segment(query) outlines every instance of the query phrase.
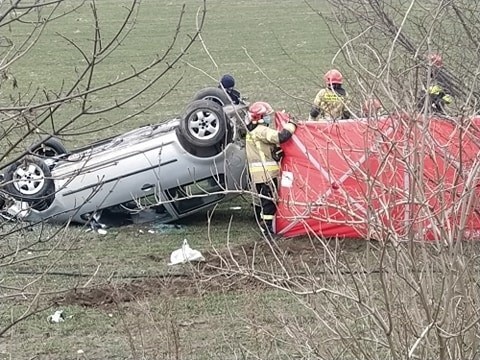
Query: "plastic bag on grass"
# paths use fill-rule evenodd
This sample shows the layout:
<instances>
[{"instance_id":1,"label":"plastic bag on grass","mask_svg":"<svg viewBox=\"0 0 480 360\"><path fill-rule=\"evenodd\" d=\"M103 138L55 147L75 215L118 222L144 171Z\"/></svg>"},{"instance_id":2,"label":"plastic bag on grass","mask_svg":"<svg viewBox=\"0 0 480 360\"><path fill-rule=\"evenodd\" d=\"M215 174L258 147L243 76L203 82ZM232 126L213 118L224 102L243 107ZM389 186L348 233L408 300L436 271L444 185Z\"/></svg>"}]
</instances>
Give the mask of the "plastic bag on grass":
<instances>
[{"instance_id":1,"label":"plastic bag on grass","mask_svg":"<svg viewBox=\"0 0 480 360\"><path fill-rule=\"evenodd\" d=\"M192 249L189 245L186 238L184 240L181 248L175 250L171 253L169 266L186 263L187 262L202 261L206 261L200 251Z\"/></svg>"}]
</instances>

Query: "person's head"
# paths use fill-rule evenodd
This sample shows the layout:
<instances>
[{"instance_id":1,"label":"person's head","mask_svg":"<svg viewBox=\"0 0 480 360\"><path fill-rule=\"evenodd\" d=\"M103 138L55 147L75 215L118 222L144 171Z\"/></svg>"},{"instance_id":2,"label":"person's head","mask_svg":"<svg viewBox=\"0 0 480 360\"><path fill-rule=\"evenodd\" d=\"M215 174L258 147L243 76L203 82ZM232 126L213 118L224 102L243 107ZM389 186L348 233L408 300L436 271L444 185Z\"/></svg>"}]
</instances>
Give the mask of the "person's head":
<instances>
[{"instance_id":1,"label":"person's head","mask_svg":"<svg viewBox=\"0 0 480 360\"><path fill-rule=\"evenodd\" d=\"M378 114L382 109L382 105L379 99L375 98L370 98L365 101L362 107L362 111L364 116L368 117L369 116L373 116L378 115Z\"/></svg>"},{"instance_id":2,"label":"person's head","mask_svg":"<svg viewBox=\"0 0 480 360\"><path fill-rule=\"evenodd\" d=\"M274 112L270 104L259 101L261 102L256 102L250 105L249 110L249 118L252 125L262 124L269 125L272 119L272 116Z\"/></svg>"},{"instance_id":3,"label":"person's head","mask_svg":"<svg viewBox=\"0 0 480 360\"><path fill-rule=\"evenodd\" d=\"M443 60L442 56L438 53L430 53L428 56L428 61L430 65L436 68L442 68L443 66Z\"/></svg>"},{"instance_id":4,"label":"person's head","mask_svg":"<svg viewBox=\"0 0 480 360\"><path fill-rule=\"evenodd\" d=\"M235 80L233 76L229 74L226 74L222 76L219 83L221 87L225 88L226 89L230 89L234 88L235 84Z\"/></svg>"},{"instance_id":5,"label":"person's head","mask_svg":"<svg viewBox=\"0 0 480 360\"><path fill-rule=\"evenodd\" d=\"M333 87L341 85L343 82L343 76L340 71L339 71L335 69L330 69L332 70L327 71L324 76L324 80L327 87Z\"/></svg>"}]
</instances>

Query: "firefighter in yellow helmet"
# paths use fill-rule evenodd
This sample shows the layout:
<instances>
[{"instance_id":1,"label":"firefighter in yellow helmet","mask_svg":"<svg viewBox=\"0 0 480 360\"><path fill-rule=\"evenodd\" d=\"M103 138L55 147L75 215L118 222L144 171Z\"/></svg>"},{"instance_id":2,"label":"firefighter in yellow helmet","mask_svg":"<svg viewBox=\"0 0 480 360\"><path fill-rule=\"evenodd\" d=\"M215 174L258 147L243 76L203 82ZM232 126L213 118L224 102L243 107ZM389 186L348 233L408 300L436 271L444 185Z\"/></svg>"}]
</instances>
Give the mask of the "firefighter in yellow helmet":
<instances>
[{"instance_id":1,"label":"firefighter in yellow helmet","mask_svg":"<svg viewBox=\"0 0 480 360\"><path fill-rule=\"evenodd\" d=\"M342 74L337 69L331 69L324 76L325 88L321 89L316 96L312 107L310 111L309 120L317 120L318 115L327 120L334 121L340 119L350 118L350 113L347 108L346 101L347 94L345 90L342 86L343 80Z\"/></svg>"},{"instance_id":2,"label":"firefighter in yellow helmet","mask_svg":"<svg viewBox=\"0 0 480 360\"><path fill-rule=\"evenodd\" d=\"M268 103L262 102L256 102L249 106L249 122L247 125L248 132L246 136L246 155L251 179L260 197L261 210L259 215L261 221L262 231L274 234L273 223L274 216L276 212L276 190L280 173L279 159L275 156L279 145L289 140L296 129L296 124L292 122L285 124L282 130L278 131L269 127L274 112L272 108Z\"/></svg>"},{"instance_id":3,"label":"firefighter in yellow helmet","mask_svg":"<svg viewBox=\"0 0 480 360\"><path fill-rule=\"evenodd\" d=\"M452 104L453 100L452 96L448 94L448 92L440 82L439 77L439 73L443 67L443 60L440 54L436 53L433 53L428 56L428 62L431 67L429 86L425 89L422 92L418 108L423 109L425 102L433 112L445 114L447 105Z\"/></svg>"}]
</instances>

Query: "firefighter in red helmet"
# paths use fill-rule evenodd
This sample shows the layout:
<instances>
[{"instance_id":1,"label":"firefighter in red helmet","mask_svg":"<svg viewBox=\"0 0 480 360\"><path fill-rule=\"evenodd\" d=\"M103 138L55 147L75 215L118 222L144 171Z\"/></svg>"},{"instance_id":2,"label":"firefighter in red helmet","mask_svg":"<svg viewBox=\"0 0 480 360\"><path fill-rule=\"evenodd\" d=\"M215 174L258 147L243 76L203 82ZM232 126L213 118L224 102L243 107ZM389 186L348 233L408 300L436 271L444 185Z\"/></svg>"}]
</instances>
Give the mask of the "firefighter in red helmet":
<instances>
[{"instance_id":1,"label":"firefighter in red helmet","mask_svg":"<svg viewBox=\"0 0 480 360\"><path fill-rule=\"evenodd\" d=\"M314 100L310 113L309 120L317 120L318 115L327 120L334 120L349 118L351 113L347 110L346 101L347 94L342 86L343 82L343 77L340 71L333 69L324 74L325 87L319 91Z\"/></svg>"},{"instance_id":2,"label":"firefighter in red helmet","mask_svg":"<svg viewBox=\"0 0 480 360\"><path fill-rule=\"evenodd\" d=\"M247 124L248 132L246 136L246 155L251 179L256 191L260 196L261 212L259 213L262 229L266 233L274 234L273 221L276 210L276 190L280 173L280 167L278 161L275 157L275 152L279 144L286 142L291 138L297 127L293 121L286 124L280 132L269 127L274 112L272 108L268 103L262 102L256 102L249 106L249 123Z\"/></svg>"},{"instance_id":3,"label":"firefighter in red helmet","mask_svg":"<svg viewBox=\"0 0 480 360\"><path fill-rule=\"evenodd\" d=\"M439 68L443 67L443 59L440 54L436 53L430 53L428 61L429 59L430 64L436 68Z\"/></svg>"}]
</instances>

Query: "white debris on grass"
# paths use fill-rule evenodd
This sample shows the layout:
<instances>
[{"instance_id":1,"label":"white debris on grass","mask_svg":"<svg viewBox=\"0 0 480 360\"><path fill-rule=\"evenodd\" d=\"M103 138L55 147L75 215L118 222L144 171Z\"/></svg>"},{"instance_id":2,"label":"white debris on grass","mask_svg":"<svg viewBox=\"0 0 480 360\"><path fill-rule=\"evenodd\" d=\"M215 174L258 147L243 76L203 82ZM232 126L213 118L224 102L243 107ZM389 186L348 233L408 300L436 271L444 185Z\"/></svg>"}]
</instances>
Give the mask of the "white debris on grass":
<instances>
[{"instance_id":1,"label":"white debris on grass","mask_svg":"<svg viewBox=\"0 0 480 360\"><path fill-rule=\"evenodd\" d=\"M47 318L48 322L51 323L59 323L65 321L65 317L63 313L63 310L57 310L53 315L49 315Z\"/></svg>"},{"instance_id":2,"label":"white debris on grass","mask_svg":"<svg viewBox=\"0 0 480 360\"><path fill-rule=\"evenodd\" d=\"M200 251L192 249L189 245L186 238L183 241L182 247L176 250L171 253L169 266L186 263L186 262L201 261L206 261Z\"/></svg>"},{"instance_id":3,"label":"white debris on grass","mask_svg":"<svg viewBox=\"0 0 480 360\"><path fill-rule=\"evenodd\" d=\"M105 235L107 234L107 230L100 228L96 229L88 228L84 230L86 231L84 232L89 232L93 231L101 235Z\"/></svg>"},{"instance_id":4,"label":"white debris on grass","mask_svg":"<svg viewBox=\"0 0 480 360\"><path fill-rule=\"evenodd\" d=\"M7 214L14 218L21 219L27 216L30 212L30 207L28 203L27 202L15 201L15 203L7 209Z\"/></svg>"}]
</instances>

